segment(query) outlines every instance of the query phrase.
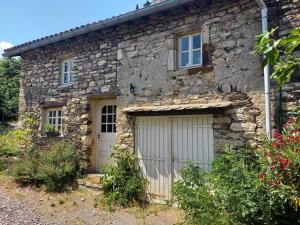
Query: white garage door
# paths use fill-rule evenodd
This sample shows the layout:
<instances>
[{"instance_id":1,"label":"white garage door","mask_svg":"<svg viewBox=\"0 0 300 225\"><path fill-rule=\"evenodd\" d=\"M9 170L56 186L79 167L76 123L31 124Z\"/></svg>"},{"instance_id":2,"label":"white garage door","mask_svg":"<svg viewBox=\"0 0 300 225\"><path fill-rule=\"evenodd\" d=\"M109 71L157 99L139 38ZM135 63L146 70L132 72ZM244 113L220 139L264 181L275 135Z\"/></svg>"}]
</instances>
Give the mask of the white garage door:
<instances>
[{"instance_id":1,"label":"white garage door","mask_svg":"<svg viewBox=\"0 0 300 225\"><path fill-rule=\"evenodd\" d=\"M136 135L135 141L136 151L143 174L149 181L148 193L154 200L162 200L171 199L171 187L174 182L180 178L180 170L187 165L189 161L196 163L201 169L208 170L211 168L211 163L214 157L213 142L213 129L212 127L213 119L212 115L201 116L197 115L195 116L158 117L138 117L136 120Z\"/></svg>"}]
</instances>

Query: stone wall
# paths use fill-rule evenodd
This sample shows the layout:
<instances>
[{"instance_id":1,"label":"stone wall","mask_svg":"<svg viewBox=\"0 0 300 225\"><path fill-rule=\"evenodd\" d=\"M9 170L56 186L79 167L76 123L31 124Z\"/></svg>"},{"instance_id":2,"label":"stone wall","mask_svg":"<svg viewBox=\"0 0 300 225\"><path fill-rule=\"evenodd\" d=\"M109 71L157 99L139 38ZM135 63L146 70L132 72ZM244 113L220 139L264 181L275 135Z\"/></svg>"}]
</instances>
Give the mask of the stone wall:
<instances>
[{"instance_id":1,"label":"stone wall","mask_svg":"<svg viewBox=\"0 0 300 225\"><path fill-rule=\"evenodd\" d=\"M224 3L216 1L209 7L205 1L196 1L191 4L126 23L107 29L94 32L24 53L23 56L20 103L20 114L30 113L39 124L35 133L36 140L44 144L42 120L43 112L47 105L63 104L65 113L64 135L76 143L84 159L89 159L95 144L95 127L96 119L91 112L95 102L104 97L111 96L117 98L118 105L117 126L117 144L123 148L134 148L134 118L123 113L122 108L130 106L187 104L196 103L206 104L224 101L232 101L232 107L214 115L214 130L216 151L221 151L225 144L231 144L237 148L241 148L256 144L255 139L264 129L263 73L260 67L260 61L253 53L253 45L256 34L260 33L260 12L254 0L224 0ZM193 32L203 32L204 67L200 68L181 70L176 67L177 38L181 36ZM61 71L61 62L66 59L72 59L74 64L73 74L74 82L70 85L61 85L60 81ZM130 84L134 85L136 93L131 93L129 89Z\"/></svg>"},{"instance_id":2,"label":"stone wall","mask_svg":"<svg viewBox=\"0 0 300 225\"><path fill-rule=\"evenodd\" d=\"M149 22L145 22L146 29L139 28L138 32L118 44L118 59L121 63L118 67L118 86L121 92L120 101L125 106L164 105L197 103L206 104L228 100L233 102L234 107L221 114L215 114L214 127L216 151L222 150L225 144L231 144L238 148L244 147L248 144L253 146L256 135L263 131L263 76L259 66L260 62L253 54L253 46L255 35L260 32L260 12L254 1L227 1L227 4L215 3L209 8L202 6L200 2L183 9L174 10L169 16L158 16L157 20L161 21L158 26L154 16ZM204 67L200 69L181 70L176 68L176 47L178 37L192 32L202 32L204 54L207 58ZM135 94L130 93L129 87L131 83L135 86ZM125 137L133 137L130 128ZM148 30L149 26L156 29ZM125 121L120 127L128 123ZM123 142L122 135L119 142ZM146 32L147 36L142 34Z\"/></svg>"}]
</instances>

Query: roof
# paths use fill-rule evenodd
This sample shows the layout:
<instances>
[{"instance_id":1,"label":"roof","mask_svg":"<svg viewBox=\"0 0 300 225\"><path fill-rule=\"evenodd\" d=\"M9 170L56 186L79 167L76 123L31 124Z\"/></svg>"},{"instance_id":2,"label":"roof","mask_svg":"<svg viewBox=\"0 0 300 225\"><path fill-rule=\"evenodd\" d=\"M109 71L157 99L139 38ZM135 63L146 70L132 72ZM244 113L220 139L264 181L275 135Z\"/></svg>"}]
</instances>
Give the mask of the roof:
<instances>
[{"instance_id":1,"label":"roof","mask_svg":"<svg viewBox=\"0 0 300 225\"><path fill-rule=\"evenodd\" d=\"M173 111L193 110L203 110L221 108L226 108L232 105L232 102L218 102L218 103L198 104L190 104L176 105L156 106L148 106L132 107L128 107L123 109L122 111L126 113L148 112L154 112Z\"/></svg>"},{"instance_id":2,"label":"roof","mask_svg":"<svg viewBox=\"0 0 300 225\"><path fill-rule=\"evenodd\" d=\"M149 15L157 13L162 11L171 9L190 2L194 1L196 0L167 0L160 3L150 5L144 8L133 11L114 17L78 27L38 39L15 46L11 48L5 49L3 56L8 57L18 56L22 53L33 49L41 47L71 38L91 32L99 30L123 23Z\"/></svg>"}]
</instances>

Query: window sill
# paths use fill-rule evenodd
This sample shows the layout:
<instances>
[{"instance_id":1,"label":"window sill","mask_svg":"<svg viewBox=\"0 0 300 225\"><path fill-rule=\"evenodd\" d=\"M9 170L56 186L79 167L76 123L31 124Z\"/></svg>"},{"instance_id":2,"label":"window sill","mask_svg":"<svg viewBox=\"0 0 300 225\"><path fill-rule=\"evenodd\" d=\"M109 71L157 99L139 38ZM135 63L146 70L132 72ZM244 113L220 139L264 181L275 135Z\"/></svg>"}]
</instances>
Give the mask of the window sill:
<instances>
[{"instance_id":1,"label":"window sill","mask_svg":"<svg viewBox=\"0 0 300 225\"><path fill-rule=\"evenodd\" d=\"M67 87L72 87L73 85L73 83L70 83L66 84L62 84L59 86L57 87L60 89L69 88Z\"/></svg>"},{"instance_id":2,"label":"window sill","mask_svg":"<svg viewBox=\"0 0 300 225\"><path fill-rule=\"evenodd\" d=\"M204 66L202 65L200 66L196 66L190 67L180 68L177 70L183 71L187 71L188 73L188 75L193 75L198 73L199 72L203 72L205 73L213 71L213 67L212 65L208 65Z\"/></svg>"}]
</instances>

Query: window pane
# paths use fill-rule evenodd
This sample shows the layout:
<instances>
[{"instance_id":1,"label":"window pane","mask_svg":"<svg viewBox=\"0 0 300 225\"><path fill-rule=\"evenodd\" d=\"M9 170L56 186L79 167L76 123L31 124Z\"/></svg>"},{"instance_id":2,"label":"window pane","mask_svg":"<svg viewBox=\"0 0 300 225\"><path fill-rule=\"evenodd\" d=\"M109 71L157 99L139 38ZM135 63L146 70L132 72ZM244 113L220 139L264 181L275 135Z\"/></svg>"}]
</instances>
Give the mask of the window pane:
<instances>
[{"instance_id":1,"label":"window pane","mask_svg":"<svg viewBox=\"0 0 300 225\"><path fill-rule=\"evenodd\" d=\"M113 132L113 128L112 124L108 124L107 127L107 132L112 133Z\"/></svg>"},{"instance_id":2,"label":"window pane","mask_svg":"<svg viewBox=\"0 0 300 225\"><path fill-rule=\"evenodd\" d=\"M113 116L112 115L108 115L108 123L112 123L113 121Z\"/></svg>"},{"instance_id":3,"label":"window pane","mask_svg":"<svg viewBox=\"0 0 300 225\"><path fill-rule=\"evenodd\" d=\"M107 110L107 107L105 105L102 109L102 114L106 114Z\"/></svg>"},{"instance_id":4,"label":"window pane","mask_svg":"<svg viewBox=\"0 0 300 225\"><path fill-rule=\"evenodd\" d=\"M56 111L53 111L53 117L56 117Z\"/></svg>"},{"instance_id":5,"label":"window pane","mask_svg":"<svg viewBox=\"0 0 300 225\"><path fill-rule=\"evenodd\" d=\"M116 124L114 124L113 127L113 132L116 133Z\"/></svg>"},{"instance_id":6,"label":"window pane","mask_svg":"<svg viewBox=\"0 0 300 225\"><path fill-rule=\"evenodd\" d=\"M106 133L106 125L101 125L101 131L102 133Z\"/></svg>"},{"instance_id":7,"label":"window pane","mask_svg":"<svg viewBox=\"0 0 300 225\"><path fill-rule=\"evenodd\" d=\"M64 72L67 72L68 70L68 63L66 61L64 64Z\"/></svg>"},{"instance_id":8,"label":"window pane","mask_svg":"<svg viewBox=\"0 0 300 225\"><path fill-rule=\"evenodd\" d=\"M113 109L113 106L109 105L111 106L108 106L108 113L112 113Z\"/></svg>"},{"instance_id":9,"label":"window pane","mask_svg":"<svg viewBox=\"0 0 300 225\"><path fill-rule=\"evenodd\" d=\"M117 110L117 106L115 104L114 108L113 112L114 111L115 114Z\"/></svg>"},{"instance_id":10,"label":"window pane","mask_svg":"<svg viewBox=\"0 0 300 225\"><path fill-rule=\"evenodd\" d=\"M64 83L68 83L68 74L66 72L64 75Z\"/></svg>"},{"instance_id":11,"label":"window pane","mask_svg":"<svg viewBox=\"0 0 300 225\"><path fill-rule=\"evenodd\" d=\"M182 53L181 56L181 65L182 67L190 65L189 64L189 54L187 51L186 53Z\"/></svg>"},{"instance_id":12,"label":"window pane","mask_svg":"<svg viewBox=\"0 0 300 225\"><path fill-rule=\"evenodd\" d=\"M201 36L199 35L195 35L197 36L193 36L193 49L197 49L201 48Z\"/></svg>"},{"instance_id":13,"label":"window pane","mask_svg":"<svg viewBox=\"0 0 300 225\"><path fill-rule=\"evenodd\" d=\"M102 123L107 123L107 116L106 115L102 115Z\"/></svg>"},{"instance_id":14,"label":"window pane","mask_svg":"<svg viewBox=\"0 0 300 225\"><path fill-rule=\"evenodd\" d=\"M116 115L114 115L113 118L113 123L116 123Z\"/></svg>"},{"instance_id":15,"label":"window pane","mask_svg":"<svg viewBox=\"0 0 300 225\"><path fill-rule=\"evenodd\" d=\"M193 65L196 65L201 64L201 51L199 50L195 51L193 53Z\"/></svg>"},{"instance_id":16,"label":"window pane","mask_svg":"<svg viewBox=\"0 0 300 225\"><path fill-rule=\"evenodd\" d=\"M49 122L49 124L52 124L52 119L50 117Z\"/></svg>"},{"instance_id":17,"label":"window pane","mask_svg":"<svg viewBox=\"0 0 300 225\"><path fill-rule=\"evenodd\" d=\"M49 117L52 117L52 111L49 111Z\"/></svg>"},{"instance_id":18,"label":"window pane","mask_svg":"<svg viewBox=\"0 0 300 225\"><path fill-rule=\"evenodd\" d=\"M61 118L58 118L58 124L61 125L62 123Z\"/></svg>"},{"instance_id":19,"label":"window pane","mask_svg":"<svg viewBox=\"0 0 300 225\"><path fill-rule=\"evenodd\" d=\"M62 111L60 109L58 112L58 117L62 117Z\"/></svg>"},{"instance_id":20,"label":"window pane","mask_svg":"<svg viewBox=\"0 0 300 225\"><path fill-rule=\"evenodd\" d=\"M189 49L189 37L184 37L186 38L182 38L181 41L181 51L188 51Z\"/></svg>"}]
</instances>

